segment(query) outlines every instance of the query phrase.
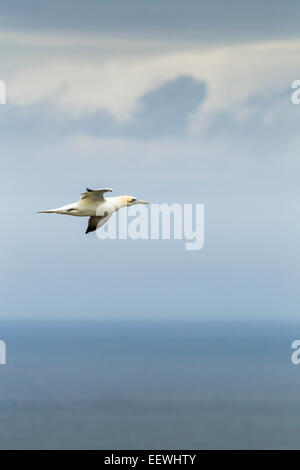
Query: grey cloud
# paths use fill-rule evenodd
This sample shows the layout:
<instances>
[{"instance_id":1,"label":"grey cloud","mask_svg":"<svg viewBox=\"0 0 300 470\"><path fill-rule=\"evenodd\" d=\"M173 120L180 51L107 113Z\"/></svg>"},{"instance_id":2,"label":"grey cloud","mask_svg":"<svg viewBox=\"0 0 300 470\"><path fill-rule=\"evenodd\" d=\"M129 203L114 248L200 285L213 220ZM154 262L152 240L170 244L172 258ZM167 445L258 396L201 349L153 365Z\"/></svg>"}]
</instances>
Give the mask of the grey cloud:
<instances>
[{"instance_id":1,"label":"grey cloud","mask_svg":"<svg viewBox=\"0 0 300 470\"><path fill-rule=\"evenodd\" d=\"M108 112L101 110L89 116L76 119L71 117L58 115L57 110L46 100L39 104L23 107L7 106L0 116L0 124L8 136L11 132L13 137L16 131L25 136L36 134L37 139L52 135L69 136L77 133L103 137L130 137L149 138L176 135L182 135L185 131L189 115L196 110L205 97L205 85L187 76L183 76L171 81L165 82L157 88L150 91L141 97L137 105L137 109L131 121L123 123L118 121Z\"/></svg>"},{"instance_id":2,"label":"grey cloud","mask_svg":"<svg viewBox=\"0 0 300 470\"><path fill-rule=\"evenodd\" d=\"M230 41L238 39L245 40L256 38L292 37L299 34L300 26L300 4L294 1L268 0L264 2L256 0L230 0L203 2L192 0L185 2L178 0L151 1L145 0L100 0L96 2L92 0L81 1L75 0L44 2L37 0L29 0L23 3L17 0L12 0L1 5L1 15L0 24L2 28L15 28L43 30L75 30L105 32L109 31L123 33L147 35L151 37L162 36L175 38L179 35L188 37L207 42Z\"/></svg>"}]
</instances>

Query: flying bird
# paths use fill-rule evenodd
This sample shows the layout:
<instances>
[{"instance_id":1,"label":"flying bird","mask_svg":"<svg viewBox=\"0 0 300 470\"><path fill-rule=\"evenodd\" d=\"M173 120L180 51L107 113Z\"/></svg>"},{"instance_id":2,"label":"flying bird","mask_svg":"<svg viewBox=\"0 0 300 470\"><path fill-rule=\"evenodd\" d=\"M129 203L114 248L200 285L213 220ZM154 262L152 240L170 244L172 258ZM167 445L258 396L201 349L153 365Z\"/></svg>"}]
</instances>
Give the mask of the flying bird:
<instances>
[{"instance_id":1,"label":"flying bird","mask_svg":"<svg viewBox=\"0 0 300 470\"><path fill-rule=\"evenodd\" d=\"M86 192L83 192L79 201L74 203L63 206L59 208L49 210L39 211L37 213L51 213L83 217L89 217L88 228L87 226L86 234L95 230L105 224L112 214L120 209L120 208L130 206L137 204L150 204L147 202L131 196L121 196L105 198L104 194L108 192L112 192L112 189L106 188L91 190L93 189L86 188Z\"/></svg>"}]
</instances>

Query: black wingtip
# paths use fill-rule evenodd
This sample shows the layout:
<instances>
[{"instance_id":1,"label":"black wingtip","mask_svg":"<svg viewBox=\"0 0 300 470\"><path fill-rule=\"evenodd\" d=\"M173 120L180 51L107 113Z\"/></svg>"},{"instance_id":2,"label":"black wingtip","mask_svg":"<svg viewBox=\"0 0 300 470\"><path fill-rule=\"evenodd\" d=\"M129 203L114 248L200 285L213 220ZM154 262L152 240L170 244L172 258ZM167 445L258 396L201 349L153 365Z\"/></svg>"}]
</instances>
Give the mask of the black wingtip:
<instances>
[{"instance_id":1,"label":"black wingtip","mask_svg":"<svg viewBox=\"0 0 300 470\"><path fill-rule=\"evenodd\" d=\"M88 227L85 232L85 234L87 234L91 232L96 231L97 227L93 228L90 228Z\"/></svg>"},{"instance_id":2,"label":"black wingtip","mask_svg":"<svg viewBox=\"0 0 300 470\"><path fill-rule=\"evenodd\" d=\"M86 188L86 191L89 192L93 192L93 190L89 188Z\"/></svg>"}]
</instances>

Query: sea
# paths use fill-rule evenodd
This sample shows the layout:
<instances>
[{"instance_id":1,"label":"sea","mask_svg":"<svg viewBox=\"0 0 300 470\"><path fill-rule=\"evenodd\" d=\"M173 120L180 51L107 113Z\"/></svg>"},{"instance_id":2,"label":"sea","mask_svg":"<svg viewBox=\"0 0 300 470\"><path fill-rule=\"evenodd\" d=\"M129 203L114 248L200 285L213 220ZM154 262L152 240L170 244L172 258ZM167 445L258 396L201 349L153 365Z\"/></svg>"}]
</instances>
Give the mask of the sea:
<instances>
[{"instance_id":1,"label":"sea","mask_svg":"<svg viewBox=\"0 0 300 470\"><path fill-rule=\"evenodd\" d=\"M0 365L0 449L215 449L300 449L300 366L292 363L292 342L300 338L300 321L255 320L251 321L137 320L5 320L0 322L0 339L6 342L6 365Z\"/></svg>"}]
</instances>

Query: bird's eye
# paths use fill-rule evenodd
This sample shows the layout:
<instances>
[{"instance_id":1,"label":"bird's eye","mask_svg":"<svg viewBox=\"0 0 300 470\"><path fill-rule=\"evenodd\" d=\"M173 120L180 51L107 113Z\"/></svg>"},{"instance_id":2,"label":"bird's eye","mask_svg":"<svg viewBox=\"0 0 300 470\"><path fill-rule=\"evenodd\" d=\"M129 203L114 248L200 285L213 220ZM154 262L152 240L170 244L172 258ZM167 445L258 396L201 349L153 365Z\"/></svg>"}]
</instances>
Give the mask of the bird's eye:
<instances>
[{"instance_id":1,"label":"bird's eye","mask_svg":"<svg viewBox=\"0 0 300 470\"><path fill-rule=\"evenodd\" d=\"M131 203L135 202L137 199L136 198L132 198L131 201Z\"/></svg>"}]
</instances>

